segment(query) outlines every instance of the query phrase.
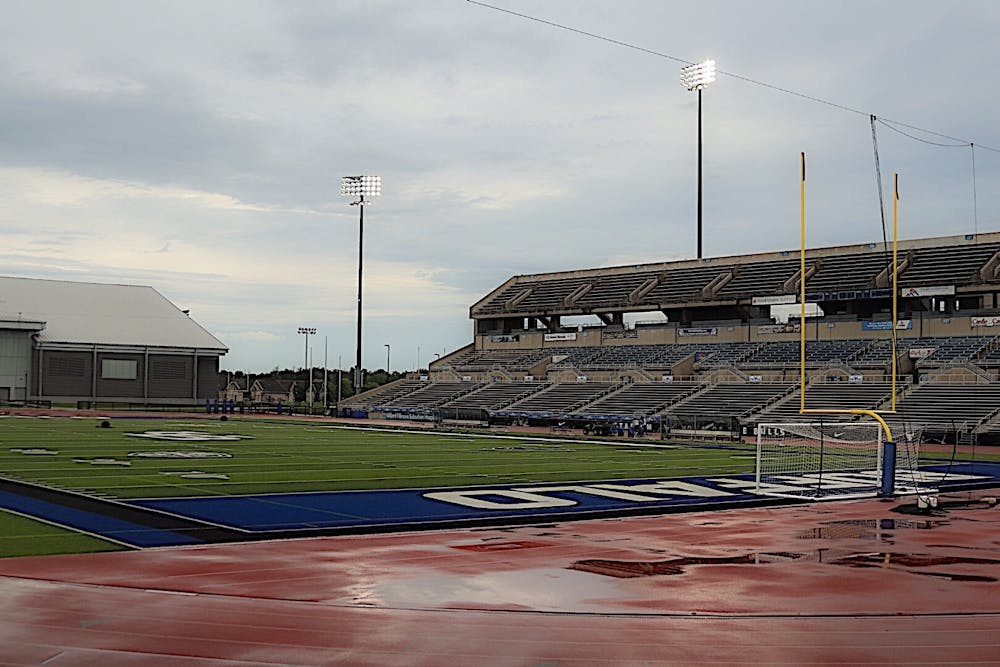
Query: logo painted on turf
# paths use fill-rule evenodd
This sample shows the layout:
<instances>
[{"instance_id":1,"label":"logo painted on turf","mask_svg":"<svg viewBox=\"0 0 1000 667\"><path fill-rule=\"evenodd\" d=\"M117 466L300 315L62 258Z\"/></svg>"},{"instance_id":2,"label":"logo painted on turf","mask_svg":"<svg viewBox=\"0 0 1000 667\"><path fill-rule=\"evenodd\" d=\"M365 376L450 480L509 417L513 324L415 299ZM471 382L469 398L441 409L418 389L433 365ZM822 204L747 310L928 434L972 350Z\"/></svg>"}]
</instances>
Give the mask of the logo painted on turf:
<instances>
[{"instance_id":1,"label":"logo painted on turf","mask_svg":"<svg viewBox=\"0 0 1000 667\"><path fill-rule=\"evenodd\" d=\"M205 432L191 431L149 431L141 433L126 433L127 436L141 438L169 441L197 442L216 441L237 441L251 438L248 436L229 434L214 434Z\"/></svg>"}]
</instances>

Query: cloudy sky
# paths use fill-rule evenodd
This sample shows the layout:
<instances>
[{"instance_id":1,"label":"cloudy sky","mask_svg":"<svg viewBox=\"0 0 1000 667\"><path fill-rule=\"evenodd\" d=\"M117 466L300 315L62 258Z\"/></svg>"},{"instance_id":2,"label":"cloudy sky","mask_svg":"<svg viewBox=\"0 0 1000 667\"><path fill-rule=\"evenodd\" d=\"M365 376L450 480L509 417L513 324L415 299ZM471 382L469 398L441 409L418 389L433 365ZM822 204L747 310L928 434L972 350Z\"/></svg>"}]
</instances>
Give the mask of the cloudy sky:
<instances>
[{"instance_id":1,"label":"cloudy sky","mask_svg":"<svg viewBox=\"0 0 1000 667\"><path fill-rule=\"evenodd\" d=\"M331 367L354 362L358 213L339 193L340 176L367 172L383 176L383 196L365 212L365 366L382 367L390 343L393 369L406 369L471 341L469 305L514 274L687 258L695 256L696 96L678 85L679 63L458 0L204 1L0 1L0 271L3 275L152 285L231 347L223 367L256 371L304 364L300 325L316 326L312 358L321 365L327 337ZM901 173L901 235L908 238L1000 230L1000 151L998 124L1000 3L907 1L665 3L659 0L493 0L491 4L691 61L715 57L721 70L863 111L856 114L724 75L704 95L705 255L789 249L798 246L798 153L808 154L810 244L827 245L881 240L869 113L979 144L982 148L932 146L879 126L880 155L886 178ZM953 145L951 140L898 126L921 139Z\"/></svg>"}]
</instances>

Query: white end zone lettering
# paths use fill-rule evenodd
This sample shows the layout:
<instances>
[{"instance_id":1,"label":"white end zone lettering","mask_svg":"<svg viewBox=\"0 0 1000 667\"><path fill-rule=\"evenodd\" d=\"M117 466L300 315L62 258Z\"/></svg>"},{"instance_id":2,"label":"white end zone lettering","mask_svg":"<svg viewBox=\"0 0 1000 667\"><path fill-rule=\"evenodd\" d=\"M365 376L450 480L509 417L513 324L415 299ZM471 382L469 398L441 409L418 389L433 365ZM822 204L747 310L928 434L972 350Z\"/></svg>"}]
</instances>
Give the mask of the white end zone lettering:
<instances>
[{"instance_id":1,"label":"white end zone lettering","mask_svg":"<svg viewBox=\"0 0 1000 667\"><path fill-rule=\"evenodd\" d=\"M568 485L505 489L481 489L424 493L424 498L480 509L538 509L575 506L581 503L574 500L546 495L546 493L574 493L639 503L662 501L666 497L677 496L707 498L716 498L735 495L727 491L678 480L669 480L647 484L625 485L614 484ZM497 502L486 500L481 496L497 496L510 498L522 502Z\"/></svg>"},{"instance_id":2,"label":"white end zone lettering","mask_svg":"<svg viewBox=\"0 0 1000 667\"><path fill-rule=\"evenodd\" d=\"M496 509L500 510L521 509L537 509L572 506L578 504L574 501L551 497L525 491L513 489L498 489L496 490L476 490L433 492L422 494L426 498L453 504L480 509ZM483 499L478 496L496 496L512 498L521 502L496 502Z\"/></svg>"}]
</instances>

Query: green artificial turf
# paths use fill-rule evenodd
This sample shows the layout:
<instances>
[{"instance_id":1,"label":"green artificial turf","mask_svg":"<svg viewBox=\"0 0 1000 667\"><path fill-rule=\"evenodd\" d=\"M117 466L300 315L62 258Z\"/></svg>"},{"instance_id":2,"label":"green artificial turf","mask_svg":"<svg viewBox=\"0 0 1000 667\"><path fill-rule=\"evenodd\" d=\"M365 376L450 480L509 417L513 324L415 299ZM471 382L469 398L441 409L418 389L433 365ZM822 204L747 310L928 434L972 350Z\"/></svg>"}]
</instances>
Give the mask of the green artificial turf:
<instances>
[{"instance_id":1,"label":"green artificial turf","mask_svg":"<svg viewBox=\"0 0 1000 667\"><path fill-rule=\"evenodd\" d=\"M518 482L550 482L730 474L752 470L750 451L698 447L652 448L633 447L628 440L600 444L526 437L487 437L333 427L327 425L263 422L252 420L111 420L112 428L97 428L97 419L27 419L7 418L0 420L0 471L8 477L55 487L119 498L144 498L290 492L445 487ZM248 437L237 441L180 442L130 437L128 433L182 430ZM134 454L152 452L211 452L231 455L225 458L142 458ZM229 479L196 479L180 476L197 472L226 475Z\"/></svg>"},{"instance_id":2,"label":"green artificial turf","mask_svg":"<svg viewBox=\"0 0 1000 667\"><path fill-rule=\"evenodd\" d=\"M4 510L0 510L0 557L48 555L72 553L84 553L121 550L128 548L115 543L12 513Z\"/></svg>"}]
</instances>

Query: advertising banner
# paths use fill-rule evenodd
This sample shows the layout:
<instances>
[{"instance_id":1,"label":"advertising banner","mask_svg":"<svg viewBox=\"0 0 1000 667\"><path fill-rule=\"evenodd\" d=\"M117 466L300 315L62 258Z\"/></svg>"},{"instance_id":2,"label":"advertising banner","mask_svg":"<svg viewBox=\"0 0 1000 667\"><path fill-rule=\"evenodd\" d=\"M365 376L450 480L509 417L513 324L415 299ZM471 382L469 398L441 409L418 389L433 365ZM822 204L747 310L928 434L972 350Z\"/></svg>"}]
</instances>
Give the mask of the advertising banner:
<instances>
[{"instance_id":1,"label":"advertising banner","mask_svg":"<svg viewBox=\"0 0 1000 667\"><path fill-rule=\"evenodd\" d=\"M801 329L801 322L790 322L785 324L761 325L757 326L757 333L764 335L771 335L789 333L798 333Z\"/></svg>"},{"instance_id":2,"label":"advertising banner","mask_svg":"<svg viewBox=\"0 0 1000 667\"><path fill-rule=\"evenodd\" d=\"M500 343L519 342L519 335L492 335L491 338L491 342Z\"/></svg>"},{"instance_id":3,"label":"advertising banner","mask_svg":"<svg viewBox=\"0 0 1000 667\"><path fill-rule=\"evenodd\" d=\"M619 330L617 331L605 331L603 334L603 338L608 339L629 339L638 338L638 332L635 330Z\"/></svg>"},{"instance_id":4,"label":"advertising banner","mask_svg":"<svg viewBox=\"0 0 1000 667\"><path fill-rule=\"evenodd\" d=\"M848 379L850 383L863 383L864 377L863 375L849 375Z\"/></svg>"},{"instance_id":5,"label":"advertising banner","mask_svg":"<svg viewBox=\"0 0 1000 667\"><path fill-rule=\"evenodd\" d=\"M908 358L913 359L920 359L928 357L936 351L937 347L929 347L915 348L917 347L908 349Z\"/></svg>"},{"instance_id":6,"label":"advertising banner","mask_svg":"<svg viewBox=\"0 0 1000 667\"><path fill-rule=\"evenodd\" d=\"M887 331L892 329L892 321L862 321L862 331ZM895 329L899 330L911 330L913 325L912 320L897 320Z\"/></svg>"},{"instance_id":7,"label":"advertising banner","mask_svg":"<svg viewBox=\"0 0 1000 667\"><path fill-rule=\"evenodd\" d=\"M906 297L950 296L955 294L955 286L933 286L901 288L901 296Z\"/></svg>"},{"instance_id":8,"label":"advertising banner","mask_svg":"<svg viewBox=\"0 0 1000 667\"><path fill-rule=\"evenodd\" d=\"M784 305L796 303L797 299L796 295L778 295L776 296L756 296L752 297L751 302L752 305Z\"/></svg>"},{"instance_id":9,"label":"advertising banner","mask_svg":"<svg viewBox=\"0 0 1000 667\"><path fill-rule=\"evenodd\" d=\"M988 317L971 317L971 327L989 327L1000 326L1000 317L994 316Z\"/></svg>"},{"instance_id":10,"label":"advertising banner","mask_svg":"<svg viewBox=\"0 0 1000 667\"><path fill-rule=\"evenodd\" d=\"M700 327L698 328L680 328L677 332L679 336L716 336L718 331L717 327Z\"/></svg>"},{"instance_id":11,"label":"advertising banner","mask_svg":"<svg viewBox=\"0 0 1000 667\"><path fill-rule=\"evenodd\" d=\"M561 341L575 341L577 338L577 332L568 332L566 333L548 333L544 334L544 342Z\"/></svg>"}]
</instances>

